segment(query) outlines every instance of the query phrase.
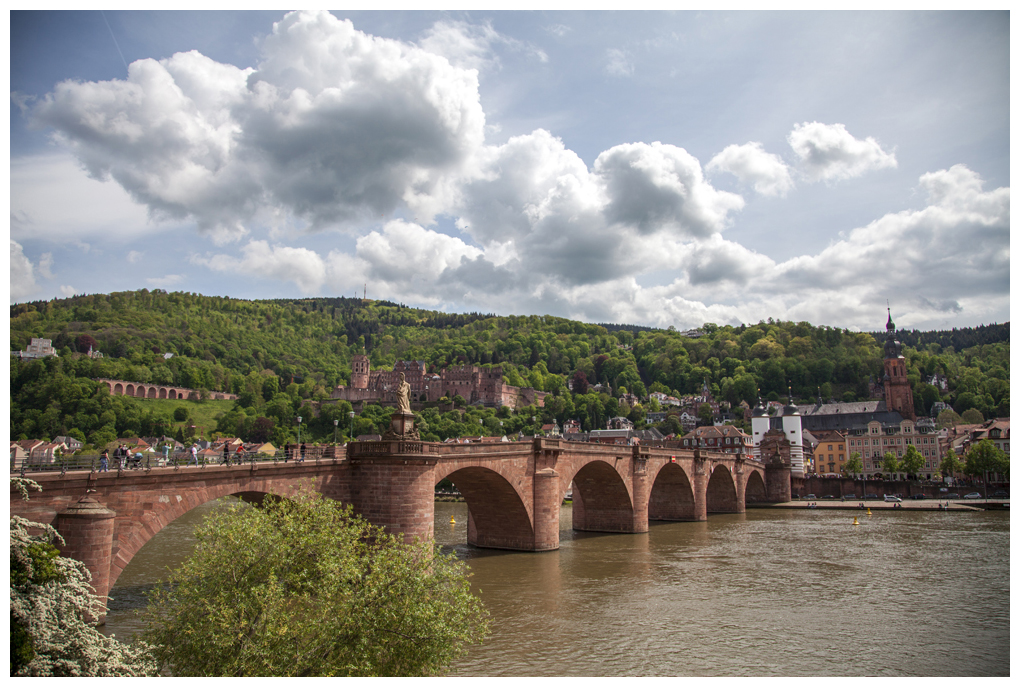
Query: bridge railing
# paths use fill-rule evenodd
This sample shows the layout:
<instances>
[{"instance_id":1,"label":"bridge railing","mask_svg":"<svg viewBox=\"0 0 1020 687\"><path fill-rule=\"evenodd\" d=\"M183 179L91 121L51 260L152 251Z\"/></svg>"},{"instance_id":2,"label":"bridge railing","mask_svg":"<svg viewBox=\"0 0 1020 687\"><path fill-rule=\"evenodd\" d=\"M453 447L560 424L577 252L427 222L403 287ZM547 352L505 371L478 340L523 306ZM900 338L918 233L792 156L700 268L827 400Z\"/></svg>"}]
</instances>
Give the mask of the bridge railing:
<instances>
[{"instance_id":1,"label":"bridge railing","mask_svg":"<svg viewBox=\"0 0 1020 687\"><path fill-rule=\"evenodd\" d=\"M121 461L110 456L107 462L107 471L125 470L129 471L168 467L180 469L191 469L225 465L233 466L255 464L292 462L297 463L317 463L342 460L346 457L343 447L318 447L307 447L303 458L298 448L291 451L279 450L274 453L263 453L247 452L239 456L235 453L230 454L226 462L221 455L214 456L200 455L195 458L188 452L175 452L166 457L161 453L142 454L140 460L133 455ZM10 472L20 474L83 471L100 471L102 457L98 454L82 454L57 457L51 460L35 458L10 459Z\"/></svg>"}]
</instances>

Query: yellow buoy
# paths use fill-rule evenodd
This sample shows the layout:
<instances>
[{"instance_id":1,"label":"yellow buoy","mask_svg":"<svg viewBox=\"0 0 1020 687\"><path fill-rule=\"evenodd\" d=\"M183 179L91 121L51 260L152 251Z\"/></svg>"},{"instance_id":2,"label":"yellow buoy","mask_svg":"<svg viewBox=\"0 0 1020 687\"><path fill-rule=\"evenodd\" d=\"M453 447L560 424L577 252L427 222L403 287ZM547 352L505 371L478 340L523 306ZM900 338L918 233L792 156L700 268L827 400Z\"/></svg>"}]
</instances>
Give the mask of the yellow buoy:
<instances>
[{"instance_id":1,"label":"yellow buoy","mask_svg":"<svg viewBox=\"0 0 1020 687\"><path fill-rule=\"evenodd\" d=\"M451 516L450 520L450 524L453 525L457 524L456 523L454 516Z\"/></svg>"},{"instance_id":2,"label":"yellow buoy","mask_svg":"<svg viewBox=\"0 0 1020 687\"><path fill-rule=\"evenodd\" d=\"M857 517L855 516L852 524L855 526L858 526L859 524Z\"/></svg>"},{"instance_id":3,"label":"yellow buoy","mask_svg":"<svg viewBox=\"0 0 1020 687\"><path fill-rule=\"evenodd\" d=\"M870 508L868 508L867 511L867 515L870 516L872 515Z\"/></svg>"}]
</instances>

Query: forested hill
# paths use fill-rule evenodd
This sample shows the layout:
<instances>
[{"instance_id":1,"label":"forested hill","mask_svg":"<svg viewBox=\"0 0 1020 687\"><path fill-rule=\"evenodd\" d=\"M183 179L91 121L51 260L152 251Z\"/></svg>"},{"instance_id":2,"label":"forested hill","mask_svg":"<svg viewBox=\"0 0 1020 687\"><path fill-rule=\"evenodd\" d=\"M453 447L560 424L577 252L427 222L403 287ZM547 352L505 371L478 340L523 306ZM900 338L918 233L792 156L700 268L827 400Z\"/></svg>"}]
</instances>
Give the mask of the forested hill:
<instances>
[{"instance_id":1,"label":"forested hill","mask_svg":"<svg viewBox=\"0 0 1020 687\"><path fill-rule=\"evenodd\" d=\"M14 432L15 418L38 418L37 427L56 426L40 417L61 413L45 380L75 380L81 395L95 391L86 380L103 377L239 393L248 390L270 399L277 391L301 399L326 398L332 386L349 381L351 355L366 351L374 369L385 369L402 359L424 360L431 370L459 364L501 365L507 382L559 394L543 414L561 421L571 416L578 393L601 382L617 399L625 390L644 398L651 390L676 396L699 392L706 381L717 398L733 404L754 401L758 388L764 397L785 398L789 384L796 400L812 400L819 394L839 400L863 400L869 396L869 380L881 380L883 335L771 320L737 327L704 324L696 338L673 331L614 325L601 326L548 316L497 316L482 313L454 314L410 308L396 303L345 298L287 299L252 301L187 293L142 290L13 305L10 310L11 350L23 350L33 337L50 338L61 356L34 362L11 360L12 436L32 431L29 424ZM1009 323L947 332L905 332L901 334L918 411L927 412L935 401L949 402L959 411L974 407L986 416L1009 414ZM927 383L936 374L947 381L945 391ZM104 354L99 360L82 356L91 348ZM568 381L577 378L573 394L566 391Z\"/></svg>"}]
</instances>

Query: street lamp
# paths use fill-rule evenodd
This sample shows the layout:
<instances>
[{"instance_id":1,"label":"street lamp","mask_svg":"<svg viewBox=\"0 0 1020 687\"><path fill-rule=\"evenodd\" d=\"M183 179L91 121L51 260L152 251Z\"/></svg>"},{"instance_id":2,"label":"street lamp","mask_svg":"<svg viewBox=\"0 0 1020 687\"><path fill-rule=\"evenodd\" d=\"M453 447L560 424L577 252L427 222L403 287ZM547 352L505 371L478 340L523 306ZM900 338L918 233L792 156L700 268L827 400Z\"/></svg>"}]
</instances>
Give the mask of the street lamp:
<instances>
[{"instance_id":1,"label":"street lamp","mask_svg":"<svg viewBox=\"0 0 1020 687\"><path fill-rule=\"evenodd\" d=\"M297 416L298 430L298 444L302 443L301 442L301 428L302 418L301 416Z\"/></svg>"},{"instance_id":2,"label":"street lamp","mask_svg":"<svg viewBox=\"0 0 1020 687\"><path fill-rule=\"evenodd\" d=\"M337 443L337 429L339 420L334 418L333 422L334 426L334 445L338 444Z\"/></svg>"}]
</instances>

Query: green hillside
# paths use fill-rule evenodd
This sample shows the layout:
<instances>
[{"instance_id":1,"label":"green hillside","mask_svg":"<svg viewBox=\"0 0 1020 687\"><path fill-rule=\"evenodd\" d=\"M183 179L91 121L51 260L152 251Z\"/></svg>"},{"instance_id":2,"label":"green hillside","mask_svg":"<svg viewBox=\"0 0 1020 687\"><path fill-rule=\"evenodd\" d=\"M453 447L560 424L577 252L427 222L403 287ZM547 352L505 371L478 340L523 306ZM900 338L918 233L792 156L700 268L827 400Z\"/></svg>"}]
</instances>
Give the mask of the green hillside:
<instances>
[{"instance_id":1,"label":"green hillside","mask_svg":"<svg viewBox=\"0 0 1020 687\"><path fill-rule=\"evenodd\" d=\"M507 316L446 313L416 309L389 302L342 298L321 298L256 301L144 290L13 305L10 311L11 350L25 349L32 337L51 338L61 357L11 363L11 437L47 438L76 431L93 444L112 436L153 434L155 429L173 424L170 405L111 396L92 380L99 377L166 384L240 394L239 402L187 402L187 406L215 407L216 431L282 441L295 435L297 415L303 415L308 438L332 440L335 418L341 431L349 422L346 407L317 407L335 385L349 381L351 355L366 352L374 369L387 369L400 359L424 360L431 371L458 364L501 366L507 383L553 392L544 409L521 409L520 418L501 412L472 408L466 416L428 409L421 417L435 438L530 428L533 414L537 422L578 418L588 430L622 411L640 423L655 403L623 409L616 399L626 391L644 398L652 390L674 395L698 393L706 381L717 398L730 404L753 403L758 388L764 397L785 398L790 385L796 400L814 399L818 393L841 400L867 399L870 379L881 380L883 332L878 335L801 323L770 321L736 327L705 324L696 339L674 331L622 325L594 325L548 316ZM948 402L959 412L974 408L985 416L1009 415L1009 323L947 332L904 332L902 338L918 412L927 412L936 401ZM370 409L357 419L356 434L385 422L385 409ZM935 374L948 381L946 392L926 383ZM101 360L84 357L90 347L103 353ZM601 382L603 393L583 392ZM576 379L574 394L566 389Z\"/></svg>"}]
</instances>

